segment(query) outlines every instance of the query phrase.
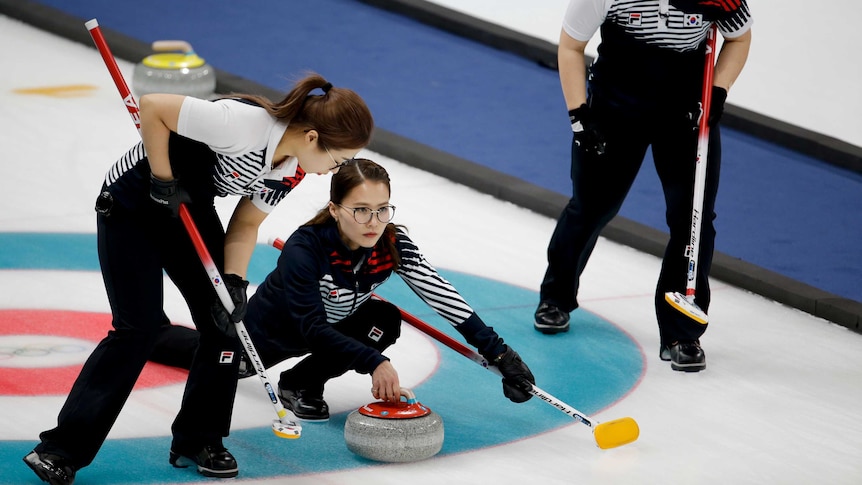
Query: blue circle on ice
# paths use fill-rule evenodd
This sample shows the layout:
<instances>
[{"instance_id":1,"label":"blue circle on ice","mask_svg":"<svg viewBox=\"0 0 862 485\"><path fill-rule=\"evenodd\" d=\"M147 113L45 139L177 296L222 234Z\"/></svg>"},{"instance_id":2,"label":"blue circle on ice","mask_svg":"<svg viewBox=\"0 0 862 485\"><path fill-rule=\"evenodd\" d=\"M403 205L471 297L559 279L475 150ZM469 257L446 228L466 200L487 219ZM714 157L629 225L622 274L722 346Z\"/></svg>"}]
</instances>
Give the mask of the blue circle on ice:
<instances>
[{"instance_id":1,"label":"blue circle on ice","mask_svg":"<svg viewBox=\"0 0 862 485\"><path fill-rule=\"evenodd\" d=\"M589 416L623 398L639 381L645 368L642 350L621 328L582 309L573 314L571 332L548 336L533 330L533 312L538 300L537 292L479 276L441 269L441 273L454 285L488 325L492 326L523 357L543 390ZM571 424L582 427L564 413L536 399L518 405L504 398L499 377L440 344L441 363L434 374L414 389L445 421L445 439L440 455L458 453L511 442ZM242 479L249 479L325 472L381 465L352 454L344 444L343 430L347 412L333 415L327 424L306 425L299 440L281 440L273 437L271 426L234 430L225 442L240 464ZM171 435L157 437L107 440L92 465L79 471L79 481L90 483L125 483L134 476L136 483L193 482L202 479L193 468L179 470L166 466ZM95 235L56 233L0 233L0 270L62 269L66 270L99 271ZM462 342L463 338L416 296L396 275L376 293ZM279 252L265 245L258 245L249 268L248 280L259 283L274 266ZM0 461L15 463L39 440L35 435L32 443L0 440ZM7 479L32 480L32 474L22 463ZM589 429L584 429L582 446L594 445Z\"/></svg>"}]
</instances>

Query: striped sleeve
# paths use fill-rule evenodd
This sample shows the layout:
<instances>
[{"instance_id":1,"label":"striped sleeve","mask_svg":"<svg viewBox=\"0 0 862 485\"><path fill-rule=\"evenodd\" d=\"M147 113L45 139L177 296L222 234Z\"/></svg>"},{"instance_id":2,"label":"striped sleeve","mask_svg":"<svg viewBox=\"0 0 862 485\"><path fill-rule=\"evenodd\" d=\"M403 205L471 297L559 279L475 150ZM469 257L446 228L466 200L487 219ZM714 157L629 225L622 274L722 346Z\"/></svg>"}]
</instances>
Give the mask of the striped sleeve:
<instances>
[{"instance_id":1,"label":"striped sleeve","mask_svg":"<svg viewBox=\"0 0 862 485\"><path fill-rule=\"evenodd\" d=\"M399 229L397 243L401 259L401 264L396 272L414 292L440 315L452 324L456 326L463 323L474 314L474 311L452 285L448 281L438 274L437 270L427 261L418 248L402 229Z\"/></svg>"},{"instance_id":2,"label":"striped sleeve","mask_svg":"<svg viewBox=\"0 0 862 485\"><path fill-rule=\"evenodd\" d=\"M716 22L718 29L722 35L727 38L736 38L746 33L751 28L753 21L747 2L743 0L740 6L727 16L727 18L721 19Z\"/></svg>"},{"instance_id":3,"label":"striped sleeve","mask_svg":"<svg viewBox=\"0 0 862 485\"><path fill-rule=\"evenodd\" d=\"M106 175L105 180L105 185L110 186L116 182L122 175L129 171L140 161L146 156L144 151L143 142L139 142L111 166Z\"/></svg>"}]
</instances>

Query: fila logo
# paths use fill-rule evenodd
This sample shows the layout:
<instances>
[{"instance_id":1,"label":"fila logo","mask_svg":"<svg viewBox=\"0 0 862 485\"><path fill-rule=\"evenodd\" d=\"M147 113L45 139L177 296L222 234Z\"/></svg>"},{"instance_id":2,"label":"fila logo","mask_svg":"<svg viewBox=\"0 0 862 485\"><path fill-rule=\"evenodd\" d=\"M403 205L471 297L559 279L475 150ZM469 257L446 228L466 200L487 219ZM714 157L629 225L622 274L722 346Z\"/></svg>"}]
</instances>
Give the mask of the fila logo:
<instances>
[{"instance_id":1,"label":"fila logo","mask_svg":"<svg viewBox=\"0 0 862 485\"><path fill-rule=\"evenodd\" d=\"M235 353L232 351L222 351L219 358L219 363L222 364L229 364L233 362Z\"/></svg>"},{"instance_id":2,"label":"fila logo","mask_svg":"<svg viewBox=\"0 0 862 485\"><path fill-rule=\"evenodd\" d=\"M628 25L637 26L643 25L642 24L642 14L638 12L634 12L636 13L630 13L629 16L628 21Z\"/></svg>"},{"instance_id":3,"label":"fila logo","mask_svg":"<svg viewBox=\"0 0 862 485\"><path fill-rule=\"evenodd\" d=\"M376 342L379 342L383 335L383 331L376 327L372 327L368 335L368 337L372 340Z\"/></svg>"},{"instance_id":4,"label":"fila logo","mask_svg":"<svg viewBox=\"0 0 862 485\"><path fill-rule=\"evenodd\" d=\"M687 27L702 27L703 21L702 14L685 14L685 20L684 25Z\"/></svg>"}]
</instances>

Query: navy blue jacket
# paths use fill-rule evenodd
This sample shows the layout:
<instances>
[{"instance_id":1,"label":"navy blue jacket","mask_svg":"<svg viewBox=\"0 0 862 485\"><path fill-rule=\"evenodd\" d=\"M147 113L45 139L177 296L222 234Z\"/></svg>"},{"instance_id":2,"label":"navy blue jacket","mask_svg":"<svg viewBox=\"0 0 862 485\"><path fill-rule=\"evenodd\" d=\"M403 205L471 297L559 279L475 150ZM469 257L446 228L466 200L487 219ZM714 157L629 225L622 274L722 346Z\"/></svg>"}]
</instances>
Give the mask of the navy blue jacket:
<instances>
[{"instance_id":1,"label":"navy blue jacket","mask_svg":"<svg viewBox=\"0 0 862 485\"><path fill-rule=\"evenodd\" d=\"M396 246L400 256L400 266L395 268L392 256L382 244L352 251L342 242L335 223L300 227L286 242L275 269L269 274L250 299L245 323L253 340L275 348L284 353L295 354L299 351L348 355L352 363L351 368L361 373L370 373L387 358L378 351L337 331L332 325L348 316L371 297L374 290L396 272L414 292L450 323L484 356L490 360L505 351L503 340L483 322L449 282L439 275L427 261L403 229L397 231Z\"/></svg>"}]
</instances>

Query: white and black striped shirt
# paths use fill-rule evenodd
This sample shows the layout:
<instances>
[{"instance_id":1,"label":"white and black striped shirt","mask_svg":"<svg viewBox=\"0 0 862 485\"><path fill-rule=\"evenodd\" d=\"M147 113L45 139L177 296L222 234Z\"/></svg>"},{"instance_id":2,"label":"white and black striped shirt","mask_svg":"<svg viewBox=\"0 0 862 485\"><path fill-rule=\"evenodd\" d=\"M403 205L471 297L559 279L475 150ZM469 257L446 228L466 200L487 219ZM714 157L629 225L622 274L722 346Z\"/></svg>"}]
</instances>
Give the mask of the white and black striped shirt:
<instances>
[{"instance_id":1,"label":"white and black striped shirt","mask_svg":"<svg viewBox=\"0 0 862 485\"><path fill-rule=\"evenodd\" d=\"M688 111L700 98L706 36L713 22L725 38L740 37L751 28L752 20L746 0L571 0L563 21L563 31L575 40L589 41L599 29L602 35L597 57L590 67L589 86L590 98L599 97L609 104L631 111L644 113Z\"/></svg>"},{"instance_id":2,"label":"white and black striped shirt","mask_svg":"<svg viewBox=\"0 0 862 485\"><path fill-rule=\"evenodd\" d=\"M415 293L445 319L455 326L460 325L475 312L457 291L425 258L403 229L399 228L397 242L400 255L400 265L396 272ZM329 323L335 323L347 317L364 302L371 298L375 288L387 280L372 280L369 287L356 290L336 281L332 273L326 273L320 280L320 293ZM364 258L353 266L354 273L360 273L365 265L375 265L375 261L369 261Z\"/></svg>"},{"instance_id":3,"label":"white and black striped shirt","mask_svg":"<svg viewBox=\"0 0 862 485\"><path fill-rule=\"evenodd\" d=\"M683 6L684 2L679 3L680 7L675 6L676 2L669 0L570 0L563 22L563 28L568 35L577 40L589 41L604 23L610 23L620 27L635 41L681 52L697 49L705 39L707 31L713 21L717 24L719 32L726 38L735 38L750 30L752 18L746 1L742 1L737 11L716 18L692 1L690 7Z\"/></svg>"},{"instance_id":4,"label":"white and black striped shirt","mask_svg":"<svg viewBox=\"0 0 862 485\"><path fill-rule=\"evenodd\" d=\"M217 196L237 195L249 197L254 205L263 212L269 213L305 175L295 158L291 158L272 168L273 154L288 125L273 117L264 108L234 99L224 99L213 102L186 97L182 105L178 119L177 134L205 144L216 157L216 162L211 168L210 178ZM105 183L109 188L131 175L138 164L147 163L143 143L139 142L115 163L106 174ZM172 163L194 163L195 161L172 160Z\"/></svg>"}]
</instances>

